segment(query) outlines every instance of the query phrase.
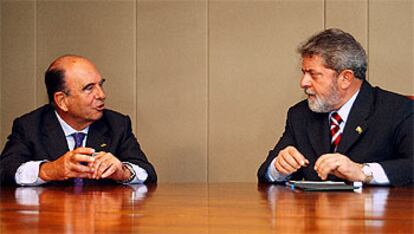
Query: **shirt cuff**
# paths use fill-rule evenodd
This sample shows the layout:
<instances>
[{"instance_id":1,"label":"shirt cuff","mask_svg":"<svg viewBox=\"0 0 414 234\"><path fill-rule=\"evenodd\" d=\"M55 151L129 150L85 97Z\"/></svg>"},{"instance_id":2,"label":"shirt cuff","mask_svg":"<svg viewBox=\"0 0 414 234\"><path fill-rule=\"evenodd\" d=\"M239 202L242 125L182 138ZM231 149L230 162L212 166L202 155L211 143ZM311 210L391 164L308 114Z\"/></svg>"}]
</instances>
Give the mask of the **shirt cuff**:
<instances>
[{"instance_id":1,"label":"shirt cuff","mask_svg":"<svg viewBox=\"0 0 414 234\"><path fill-rule=\"evenodd\" d=\"M267 179L271 182L280 182L287 181L290 176L290 174L288 175L284 175L277 170L274 165L276 160L276 156L272 161L268 168L267 173Z\"/></svg>"},{"instance_id":2,"label":"shirt cuff","mask_svg":"<svg viewBox=\"0 0 414 234\"><path fill-rule=\"evenodd\" d=\"M39 176L40 164L47 161L48 160L44 160L40 161L30 161L22 164L17 170L15 176L15 180L18 185L27 186L37 186L46 183L46 181L42 180Z\"/></svg>"},{"instance_id":3,"label":"shirt cuff","mask_svg":"<svg viewBox=\"0 0 414 234\"><path fill-rule=\"evenodd\" d=\"M372 173L373 179L368 183L370 184L387 185L390 183L388 178L385 172L382 167L379 163L367 163L371 169L373 174Z\"/></svg>"},{"instance_id":4,"label":"shirt cuff","mask_svg":"<svg viewBox=\"0 0 414 234\"><path fill-rule=\"evenodd\" d=\"M131 166L135 173L135 176L133 180L124 184L131 184L144 183L148 176L148 173L142 168L137 165L127 162L122 162Z\"/></svg>"}]
</instances>

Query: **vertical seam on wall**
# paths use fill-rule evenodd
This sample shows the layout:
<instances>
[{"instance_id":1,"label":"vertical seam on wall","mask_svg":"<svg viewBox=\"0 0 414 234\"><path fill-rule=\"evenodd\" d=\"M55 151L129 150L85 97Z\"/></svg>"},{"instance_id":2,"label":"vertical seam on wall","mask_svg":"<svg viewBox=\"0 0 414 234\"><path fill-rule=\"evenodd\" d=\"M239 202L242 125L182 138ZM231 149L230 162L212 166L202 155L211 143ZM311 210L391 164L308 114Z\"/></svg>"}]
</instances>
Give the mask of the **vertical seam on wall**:
<instances>
[{"instance_id":1,"label":"vertical seam on wall","mask_svg":"<svg viewBox=\"0 0 414 234\"><path fill-rule=\"evenodd\" d=\"M210 45L210 30L209 25L210 27L209 21L210 17L209 15L210 11L209 6L210 8L209 0L206 0L206 4L207 6L206 11L207 20L206 24L207 30L206 52L207 62L206 60L207 68L206 74L207 76L207 82L206 86L207 96L207 102L206 109L207 107L206 113L207 111L206 124L206 136L207 134L206 141L206 161L207 159L206 168L206 179L208 184L210 182L209 167L210 162L209 158L210 150L210 68L209 57Z\"/></svg>"},{"instance_id":2,"label":"vertical seam on wall","mask_svg":"<svg viewBox=\"0 0 414 234\"><path fill-rule=\"evenodd\" d=\"M368 0L366 1L367 7L367 20L366 18L367 24L367 43L366 41L367 45L366 51L367 55L367 69L366 74L368 74L368 76L366 76L367 81L369 81L370 74L369 72L370 68L369 63L370 65L370 55L369 51L370 43L370 24L369 20L370 14L369 15L370 11L369 9L370 3L369 5L370 1Z\"/></svg>"},{"instance_id":3,"label":"vertical seam on wall","mask_svg":"<svg viewBox=\"0 0 414 234\"><path fill-rule=\"evenodd\" d=\"M323 7L322 5L323 9L323 28L325 31L326 27L326 0L323 0Z\"/></svg>"},{"instance_id":4,"label":"vertical seam on wall","mask_svg":"<svg viewBox=\"0 0 414 234\"><path fill-rule=\"evenodd\" d=\"M34 64L33 70L34 68L34 86L33 84L34 90L34 99L33 108L36 108L38 100L37 95L37 55L37 15L37 6L38 2L36 0L34 3L34 43L34 60L33 58L34 63L33 66Z\"/></svg>"},{"instance_id":5,"label":"vertical seam on wall","mask_svg":"<svg viewBox=\"0 0 414 234\"><path fill-rule=\"evenodd\" d=\"M135 132L137 139L138 137L138 79L137 81L138 67L137 59L138 53L138 45L137 47L138 39L137 41L138 35L138 29L137 31L138 23L138 5L137 0L135 0L134 3L135 18L134 33L135 40L134 41L134 52L135 50L134 57L134 80L133 78L134 83L133 88L134 86L134 98L135 106L134 104L135 110Z\"/></svg>"},{"instance_id":6,"label":"vertical seam on wall","mask_svg":"<svg viewBox=\"0 0 414 234\"><path fill-rule=\"evenodd\" d=\"M2 63L3 59L2 48L2 37L1 35L3 35L2 32L3 31L2 24L2 16L1 18L2 12L2 6L3 2L1 0L0 2L0 54L1 52L0 61L0 113L2 113L2 107L1 109L2 103L2 99L1 90L3 89L2 86ZM2 124L3 126L1 114L0 116L0 137L1 135L0 142L0 149L2 149L3 145L3 139Z\"/></svg>"}]
</instances>

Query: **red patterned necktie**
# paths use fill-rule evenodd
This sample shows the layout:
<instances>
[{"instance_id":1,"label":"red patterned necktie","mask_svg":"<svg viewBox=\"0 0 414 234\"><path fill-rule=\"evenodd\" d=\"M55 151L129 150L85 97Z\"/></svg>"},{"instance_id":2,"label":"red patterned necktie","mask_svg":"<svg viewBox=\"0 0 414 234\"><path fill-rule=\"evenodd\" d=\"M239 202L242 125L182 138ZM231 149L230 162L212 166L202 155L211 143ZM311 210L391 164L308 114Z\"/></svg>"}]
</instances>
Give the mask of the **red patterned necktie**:
<instances>
[{"instance_id":1,"label":"red patterned necktie","mask_svg":"<svg viewBox=\"0 0 414 234\"><path fill-rule=\"evenodd\" d=\"M337 112L333 112L331 115L330 120L330 126L331 142L331 146L332 152L336 152L338 146L341 139L341 136L340 125L343 121L342 119Z\"/></svg>"}]
</instances>

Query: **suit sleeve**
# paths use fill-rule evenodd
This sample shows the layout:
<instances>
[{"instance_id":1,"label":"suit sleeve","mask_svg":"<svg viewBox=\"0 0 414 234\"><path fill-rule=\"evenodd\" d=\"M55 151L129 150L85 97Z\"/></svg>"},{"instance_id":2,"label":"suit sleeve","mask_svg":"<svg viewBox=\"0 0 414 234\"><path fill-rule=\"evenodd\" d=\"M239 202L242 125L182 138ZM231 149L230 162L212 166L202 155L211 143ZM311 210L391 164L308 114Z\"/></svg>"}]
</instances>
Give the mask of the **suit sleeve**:
<instances>
[{"instance_id":1,"label":"suit sleeve","mask_svg":"<svg viewBox=\"0 0 414 234\"><path fill-rule=\"evenodd\" d=\"M280 151L288 146L292 146L296 147L296 141L294 135L292 123L291 124L292 118L292 110L291 108L288 112L284 133L283 134L276 145L273 150L269 151L269 153L266 159L261 165L259 169L257 174L259 183L269 183L272 181L269 181L266 175L269 167L273 159L278 155L279 151ZM299 172L293 173L291 178L295 179L300 177L301 170L297 171Z\"/></svg>"},{"instance_id":2,"label":"suit sleeve","mask_svg":"<svg viewBox=\"0 0 414 234\"><path fill-rule=\"evenodd\" d=\"M125 130L121 139L120 145L116 153L120 160L124 162L129 162L133 164L137 165L143 169L149 174L145 182L146 183L157 183L157 176L154 168L148 160L141 148L136 138L132 132L131 126L131 122L129 117L125 117Z\"/></svg>"},{"instance_id":3,"label":"suit sleeve","mask_svg":"<svg viewBox=\"0 0 414 234\"><path fill-rule=\"evenodd\" d=\"M379 163L383 168L392 186L399 186L407 184L413 184L414 180L414 159L413 144L414 141L413 137L414 127L413 103L412 101L404 107L405 113L403 114L403 118L395 121L395 128L393 139L394 156L392 160L383 161Z\"/></svg>"},{"instance_id":4,"label":"suit sleeve","mask_svg":"<svg viewBox=\"0 0 414 234\"><path fill-rule=\"evenodd\" d=\"M30 143L26 139L25 133L23 125L19 119L17 119L13 122L12 133L9 135L8 140L2 153L0 157L0 184L15 184L15 175L17 170L22 164L31 160L32 155L30 147Z\"/></svg>"}]
</instances>

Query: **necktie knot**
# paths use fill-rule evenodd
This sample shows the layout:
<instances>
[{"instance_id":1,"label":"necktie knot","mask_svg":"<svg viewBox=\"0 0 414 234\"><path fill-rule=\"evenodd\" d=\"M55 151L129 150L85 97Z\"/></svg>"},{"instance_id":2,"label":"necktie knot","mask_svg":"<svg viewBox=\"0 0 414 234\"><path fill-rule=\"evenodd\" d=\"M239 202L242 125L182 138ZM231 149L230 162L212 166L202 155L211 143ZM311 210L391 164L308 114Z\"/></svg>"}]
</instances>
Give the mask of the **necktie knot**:
<instances>
[{"instance_id":1,"label":"necktie knot","mask_svg":"<svg viewBox=\"0 0 414 234\"><path fill-rule=\"evenodd\" d=\"M79 132L75 133L73 133L72 136L74 138L75 144L74 149L75 149L82 146L83 140L85 136L85 133Z\"/></svg>"},{"instance_id":2,"label":"necktie knot","mask_svg":"<svg viewBox=\"0 0 414 234\"><path fill-rule=\"evenodd\" d=\"M333 112L331 115L331 125L334 124L339 126L343 121L339 114L337 112Z\"/></svg>"}]
</instances>

